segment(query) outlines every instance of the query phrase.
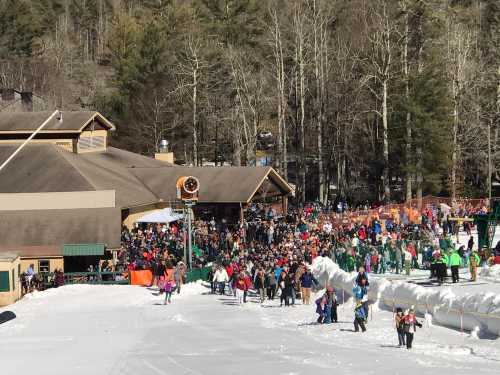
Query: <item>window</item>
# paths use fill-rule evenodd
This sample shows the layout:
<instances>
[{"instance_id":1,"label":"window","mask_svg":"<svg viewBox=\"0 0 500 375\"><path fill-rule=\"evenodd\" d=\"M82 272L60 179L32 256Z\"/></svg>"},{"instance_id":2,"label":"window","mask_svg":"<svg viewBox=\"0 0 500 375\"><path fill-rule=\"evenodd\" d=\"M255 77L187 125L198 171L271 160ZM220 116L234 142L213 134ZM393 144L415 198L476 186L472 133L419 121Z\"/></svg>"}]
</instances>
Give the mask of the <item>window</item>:
<instances>
[{"instance_id":1,"label":"window","mask_svg":"<svg viewBox=\"0 0 500 375\"><path fill-rule=\"evenodd\" d=\"M15 278L15 269L12 269L12 282L13 286L12 284L13 291L15 291L15 287L16 283Z\"/></svg>"},{"instance_id":2,"label":"window","mask_svg":"<svg viewBox=\"0 0 500 375\"><path fill-rule=\"evenodd\" d=\"M9 271L0 271L0 292L10 292L9 275Z\"/></svg>"},{"instance_id":3,"label":"window","mask_svg":"<svg viewBox=\"0 0 500 375\"><path fill-rule=\"evenodd\" d=\"M46 273L50 272L50 261L48 260L39 260L38 267L39 273Z\"/></svg>"}]
</instances>

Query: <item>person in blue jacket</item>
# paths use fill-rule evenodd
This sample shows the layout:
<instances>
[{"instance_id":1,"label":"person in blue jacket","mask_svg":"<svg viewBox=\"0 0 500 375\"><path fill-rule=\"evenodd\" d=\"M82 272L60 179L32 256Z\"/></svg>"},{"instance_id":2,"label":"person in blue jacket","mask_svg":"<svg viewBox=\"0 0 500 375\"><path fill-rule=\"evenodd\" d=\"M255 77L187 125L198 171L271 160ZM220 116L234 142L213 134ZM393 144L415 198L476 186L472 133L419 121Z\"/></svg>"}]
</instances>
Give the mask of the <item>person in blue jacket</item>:
<instances>
[{"instance_id":1,"label":"person in blue jacket","mask_svg":"<svg viewBox=\"0 0 500 375\"><path fill-rule=\"evenodd\" d=\"M315 281L314 277L311 272L308 268L305 273L304 272L300 278L301 294L302 301L304 305L306 305L310 304L311 289L314 283L315 285Z\"/></svg>"},{"instance_id":2,"label":"person in blue jacket","mask_svg":"<svg viewBox=\"0 0 500 375\"><path fill-rule=\"evenodd\" d=\"M355 332L359 332L359 328L361 328L362 332L366 332L366 328L365 324L366 318L365 310L362 303L359 300L356 304L354 312L354 328Z\"/></svg>"},{"instance_id":3,"label":"person in blue jacket","mask_svg":"<svg viewBox=\"0 0 500 375\"><path fill-rule=\"evenodd\" d=\"M365 285L366 281L365 279L361 279L360 285L356 283L354 287L353 288L353 294L356 301L356 303L361 303L363 307L365 315L366 317L368 314L368 286Z\"/></svg>"}]
</instances>

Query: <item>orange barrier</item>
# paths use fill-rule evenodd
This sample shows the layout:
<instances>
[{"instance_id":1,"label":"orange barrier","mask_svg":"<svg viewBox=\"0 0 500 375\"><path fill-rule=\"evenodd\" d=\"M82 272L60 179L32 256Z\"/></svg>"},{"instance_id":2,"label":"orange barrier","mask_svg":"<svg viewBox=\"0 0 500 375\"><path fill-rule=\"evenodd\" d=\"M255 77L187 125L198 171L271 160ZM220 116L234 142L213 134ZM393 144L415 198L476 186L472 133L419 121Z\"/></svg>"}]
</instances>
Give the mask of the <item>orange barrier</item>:
<instances>
[{"instance_id":1,"label":"orange barrier","mask_svg":"<svg viewBox=\"0 0 500 375\"><path fill-rule=\"evenodd\" d=\"M149 270L138 270L136 271L130 271L130 285L136 285L147 286L151 285L153 278L152 272ZM171 269L167 269L165 273L166 279L169 280L174 280L174 270L173 268Z\"/></svg>"},{"instance_id":2,"label":"orange barrier","mask_svg":"<svg viewBox=\"0 0 500 375\"><path fill-rule=\"evenodd\" d=\"M130 284L133 285L149 286L151 284L153 276L151 271L149 270L140 270L138 271L130 271Z\"/></svg>"}]
</instances>

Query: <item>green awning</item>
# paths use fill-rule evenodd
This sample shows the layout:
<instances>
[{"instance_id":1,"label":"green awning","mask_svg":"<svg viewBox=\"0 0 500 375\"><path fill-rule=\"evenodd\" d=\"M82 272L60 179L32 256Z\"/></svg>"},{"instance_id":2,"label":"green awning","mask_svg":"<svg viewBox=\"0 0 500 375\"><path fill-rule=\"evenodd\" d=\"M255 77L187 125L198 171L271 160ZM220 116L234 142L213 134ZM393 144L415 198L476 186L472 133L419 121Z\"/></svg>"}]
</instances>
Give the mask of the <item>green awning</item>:
<instances>
[{"instance_id":1,"label":"green awning","mask_svg":"<svg viewBox=\"0 0 500 375\"><path fill-rule=\"evenodd\" d=\"M63 256L103 256L104 252L105 244L65 244L63 247Z\"/></svg>"}]
</instances>

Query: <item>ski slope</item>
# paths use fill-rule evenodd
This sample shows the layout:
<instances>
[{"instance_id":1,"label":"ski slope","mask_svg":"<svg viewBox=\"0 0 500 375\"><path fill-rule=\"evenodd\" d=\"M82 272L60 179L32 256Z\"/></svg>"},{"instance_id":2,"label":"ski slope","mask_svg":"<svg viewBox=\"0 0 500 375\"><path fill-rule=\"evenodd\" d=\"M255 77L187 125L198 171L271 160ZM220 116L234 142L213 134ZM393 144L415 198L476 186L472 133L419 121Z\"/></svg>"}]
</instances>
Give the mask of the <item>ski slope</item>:
<instances>
[{"instance_id":1,"label":"ski slope","mask_svg":"<svg viewBox=\"0 0 500 375\"><path fill-rule=\"evenodd\" d=\"M244 307L236 306L233 297L209 295L206 287L201 284L188 284L180 295L174 295L173 304L163 307L161 297L150 289L131 286L99 286L73 285L34 294L9 307L19 317L0 326L0 356L2 375L18 374L21 369L35 371L37 375L70 373L74 375L103 374L135 375L140 373L181 375L288 374L437 374L498 374L500 370L500 341L495 339L478 339L476 335L463 333L424 322L424 327L416 333L414 348L410 351L396 347L397 338L393 325L391 312L373 310L366 333L352 333L353 306L350 300L339 308L339 323L331 325L315 325L315 305L280 308L278 301L267 302L262 306L252 297Z\"/></svg>"}]
</instances>

